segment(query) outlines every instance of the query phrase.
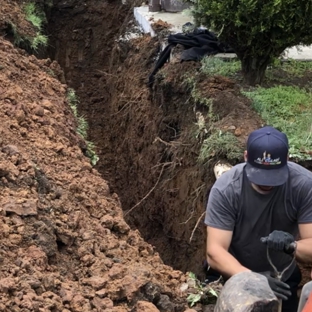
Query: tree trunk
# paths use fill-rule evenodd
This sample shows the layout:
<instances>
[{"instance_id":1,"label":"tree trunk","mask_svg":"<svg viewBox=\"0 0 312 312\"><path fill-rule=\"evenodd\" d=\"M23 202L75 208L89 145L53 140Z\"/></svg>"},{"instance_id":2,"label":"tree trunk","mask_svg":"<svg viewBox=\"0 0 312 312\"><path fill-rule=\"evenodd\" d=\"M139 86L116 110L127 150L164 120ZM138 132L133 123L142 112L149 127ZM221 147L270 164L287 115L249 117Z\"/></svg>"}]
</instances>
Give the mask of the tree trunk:
<instances>
[{"instance_id":1,"label":"tree trunk","mask_svg":"<svg viewBox=\"0 0 312 312\"><path fill-rule=\"evenodd\" d=\"M244 75L244 82L252 86L261 84L265 76L265 72L270 61L270 59L267 55L262 57L243 57L241 58L243 77Z\"/></svg>"}]
</instances>

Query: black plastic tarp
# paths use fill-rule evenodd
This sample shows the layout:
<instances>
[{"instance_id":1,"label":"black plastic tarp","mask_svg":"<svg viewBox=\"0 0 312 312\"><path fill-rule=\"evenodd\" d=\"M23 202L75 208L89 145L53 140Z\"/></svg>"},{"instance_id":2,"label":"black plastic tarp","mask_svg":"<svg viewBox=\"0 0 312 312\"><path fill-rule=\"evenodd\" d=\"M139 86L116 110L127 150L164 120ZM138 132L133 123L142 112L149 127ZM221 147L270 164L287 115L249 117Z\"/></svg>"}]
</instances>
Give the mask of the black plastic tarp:
<instances>
[{"instance_id":1,"label":"black plastic tarp","mask_svg":"<svg viewBox=\"0 0 312 312\"><path fill-rule=\"evenodd\" d=\"M214 33L204 29L195 28L195 30L191 33L182 33L172 34L168 36L168 44L165 48L161 53L151 74L149 78L148 84L151 86L154 81L154 77L158 70L169 60L172 48L179 44L183 46L185 50L182 51L181 57L181 61L200 61L204 56L213 55L220 53L235 53L227 44L220 42L218 38Z\"/></svg>"}]
</instances>

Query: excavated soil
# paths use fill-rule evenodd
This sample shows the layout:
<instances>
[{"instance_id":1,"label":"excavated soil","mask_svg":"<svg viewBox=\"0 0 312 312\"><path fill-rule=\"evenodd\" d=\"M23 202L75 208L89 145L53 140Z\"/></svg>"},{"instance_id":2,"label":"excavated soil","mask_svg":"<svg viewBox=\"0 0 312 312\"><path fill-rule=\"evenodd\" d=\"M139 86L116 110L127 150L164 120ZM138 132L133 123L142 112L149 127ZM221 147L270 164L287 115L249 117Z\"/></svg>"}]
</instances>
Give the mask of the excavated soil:
<instances>
[{"instance_id":1,"label":"excavated soil","mask_svg":"<svg viewBox=\"0 0 312 312\"><path fill-rule=\"evenodd\" d=\"M144 241L138 231L130 229L124 220L118 195L112 192L97 170L93 169L88 158L84 156L85 141L76 134L76 121L66 99L67 85L61 83L55 76L62 71L58 64L48 59L40 60L17 49L4 38L0 38L0 121L1 125L0 148L0 183L1 189L0 204L0 264L0 311L159 311L184 311L186 307L185 294L181 293L180 286L186 279L184 274L164 265L156 250Z\"/></svg>"},{"instance_id":2,"label":"excavated soil","mask_svg":"<svg viewBox=\"0 0 312 312\"><path fill-rule=\"evenodd\" d=\"M161 44L158 38L138 33L131 18L133 4L110 1L106 2L56 1L48 13L50 46L47 52L50 57L40 60L14 47L8 40L14 40L7 32L8 19L29 34L33 31L14 1L7 0L1 5L0 33L5 37L0 39L0 121L2 125L0 140L0 184L2 189L0 211L1 242L0 259L0 311L134 311L187 311L186 295L192 290L181 292L181 285L188 279L185 273L191 271L203 278L202 262L205 257L205 230L203 219L207 196L215 180L212 168L218 158L205 165L199 164L197 160L203 136L195 137L197 112L207 116L207 107L192 99L190 87L185 84L185 75L195 75L203 95L213 99L213 114L219 116L218 122L206 119L206 125L233 132L243 147L248 133L261 125L261 119L250 109L250 103L240 95L237 85L229 79L218 77L204 79L198 72L198 64L193 62L168 64L160 71L152 88L147 86L148 76L152 70ZM86 143L76 132L76 121L66 99L68 87L75 88L80 101L79 111L89 122L89 139L96 144L99 161L94 169L85 155ZM166 32L168 26L157 21L155 31ZM124 35L129 29L139 35L136 39L127 39ZM214 307L197 305L196 311L212 311Z\"/></svg>"}]
</instances>

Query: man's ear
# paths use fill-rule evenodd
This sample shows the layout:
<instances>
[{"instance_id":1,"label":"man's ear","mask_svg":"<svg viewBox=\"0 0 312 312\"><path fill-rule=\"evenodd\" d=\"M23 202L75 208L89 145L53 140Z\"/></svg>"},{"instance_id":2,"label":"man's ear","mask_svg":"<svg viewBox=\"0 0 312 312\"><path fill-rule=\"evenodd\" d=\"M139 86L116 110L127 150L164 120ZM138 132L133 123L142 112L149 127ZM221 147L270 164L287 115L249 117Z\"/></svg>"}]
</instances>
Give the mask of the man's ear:
<instances>
[{"instance_id":1,"label":"man's ear","mask_svg":"<svg viewBox=\"0 0 312 312\"><path fill-rule=\"evenodd\" d=\"M246 162L248 158L247 155L247 150L245 150L244 153L244 161Z\"/></svg>"}]
</instances>

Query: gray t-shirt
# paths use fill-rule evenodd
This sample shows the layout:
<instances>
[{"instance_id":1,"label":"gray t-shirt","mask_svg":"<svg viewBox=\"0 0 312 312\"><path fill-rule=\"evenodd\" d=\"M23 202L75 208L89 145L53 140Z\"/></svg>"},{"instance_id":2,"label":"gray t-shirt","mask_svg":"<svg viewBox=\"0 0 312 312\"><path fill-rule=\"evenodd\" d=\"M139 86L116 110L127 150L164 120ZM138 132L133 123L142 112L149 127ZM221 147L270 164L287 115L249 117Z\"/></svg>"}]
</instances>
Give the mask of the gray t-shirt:
<instances>
[{"instance_id":1,"label":"gray t-shirt","mask_svg":"<svg viewBox=\"0 0 312 312\"><path fill-rule=\"evenodd\" d=\"M267 236L274 230L279 230L291 233L296 238L298 234L298 224L307 223L312 223L312 173L301 166L292 162L288 162L289 171L290 175L288 180L283 186L275 187L270 194L263 195L254 190L247 178L244 169L245 163L234 166L232 169L224 173L216 182L210 192L206 210L205 225L219 229L233 231L233 236L229 251L242 265L256 272L273 271L267 259L266 246L260 242L260 238ZM269 251L273 262L281 272L291 261L291 257L282 252ZM286 280L292 272L290 268L284 275L283 280Z\"/></svg>"}]
</instances>

